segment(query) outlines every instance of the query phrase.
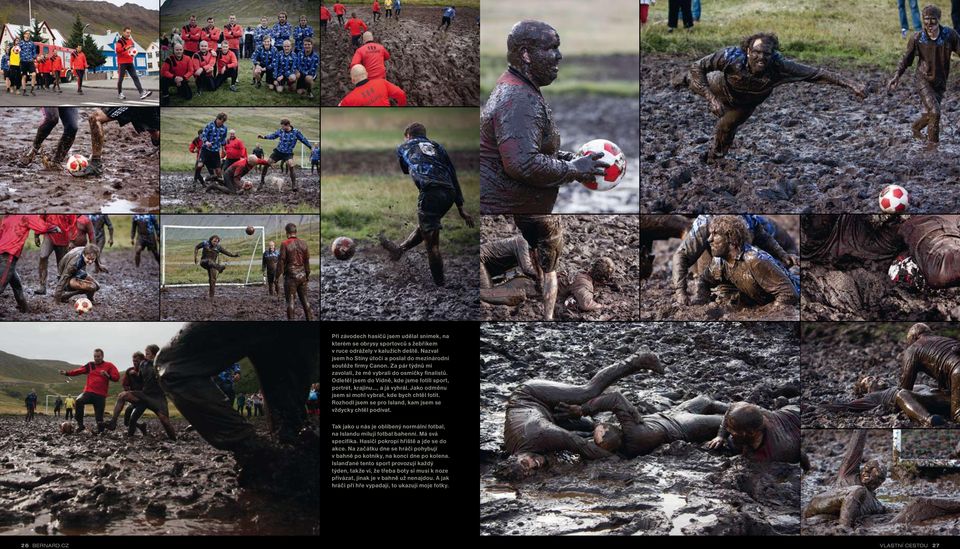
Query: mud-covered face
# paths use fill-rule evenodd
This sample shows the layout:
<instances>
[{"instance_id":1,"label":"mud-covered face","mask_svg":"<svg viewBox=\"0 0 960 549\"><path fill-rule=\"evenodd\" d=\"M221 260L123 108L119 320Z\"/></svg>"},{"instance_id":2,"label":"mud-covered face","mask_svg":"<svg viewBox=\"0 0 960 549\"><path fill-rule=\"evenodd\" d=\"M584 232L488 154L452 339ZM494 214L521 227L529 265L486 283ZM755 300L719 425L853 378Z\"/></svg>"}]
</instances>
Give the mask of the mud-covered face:
<instances>
[{"instance_id":1,"label":"mud-covered face","mask_svg":"<svg viewBox=\"0 0 960 549\"><path fill-rule=\"evenodd\" d=\"M607 257L601 257L592 264L591 271L591 277L596 281L605 281L610 279L613 275L615 268L613 260Z\"/></svg>"},{"instance_id":2,"label":"mud-covered face","mask_svg":"<svg viewBox=\"0 0 960 549\"><path fill-rule=\"evenodd\" d=\"M135 355L133 355L131 359L132 361L132 365L135 367L139 365L139 356Z\"/></svg>"},{"instance_id":3,"label":"mud-covered face","mask_svg":"<svg viewBox=\"0 0 960 549\"><path fill-rule=\"evenodd\" d=\"M711 232L708 241L711 253L714 257L725 257L728 253L730 245L730 241L727 235L717 232Z\"/></svg>"},{"instance_id":4,"label":"mud-covered face","mask_svg":"<svg viewBox=\"0 0 960 549\"><path fill-rule=\"evenodd\" d=\"M931 15L925 15L923 18L923 26L926 33L931 39L937 39L939 35L940 31L940 26L939 19Z\"/></svg>"},{"instance_id":5,"label":"mud-covered face","mask_svg":"<svg viewBox=\"0 0 960 549\"><path fill-rule=\"evenodd\" d=\"M84 260L87 265L91 265L95 263L97 258L97 254L83 254L83 256Z\"/></svg>"},{"instance_id":6,"label":"mud-covered face","mask_svg":"<svg viewBox=\"0 0 960 549\"><path fill-rule=\"evenodd\" d=\"M862 485L872 491L874 491L882 484L886 477L885 468L876 460L870 460L861 468L860 475L860 480Z\"/></svg>"},{"instance_id":7,"label":"mud-covered face","mask_svg":"<svg viewBox=\"0 0 960 549\"><path fill-rule=\"evenodd\" d=\"M727 425L727 430L731 437L735 446L742 448L748 448L755 450L759 448L763 442L763 430L738 430Z\"/></svg>"},{"instance_id":8,"label":"mud-covered face","mask_svg":"<svg viewBox=\"0 0 960 549\"><path fill-rule=\"evenodd\" d=\"M748 63L751 73L756 74L761 74L771 65L774 51L773 44L771 41L765 41L761 39L757 39L753 43L747 53Z\"/></svg>"},{"instance_id":9,"label":"mud-covered face","mask_svg":"<svg viewBox=\"0 0 960 549\"><path fill-rule=\"evenodd\" d=\"M563 55L559 52L560 40L558 33L548 26L530 29L530 33L536 33L536 41L534 46L525 48L522 53L522 59L527 65L527 75L538 87L547 86L557 78L559 69L559 63Z\"/></svg>"},{"instance_id":10,"label":"mud-covered face","mask_svg":"<svg viewBox=\"0 0 960 549\"><path fill-rule=\"evenodd\" d=\"M214 238L210 241L213 246L215 246L219 245L220 241L220 239L218 238Z\"/></svg>"},{"instance_id":11,"label":"mud-covered face","mask_svg":"<svg viewBox=\"0 0 960 549\"><path fill-rule=\"evenodd\" d=\"M857 381L854 386L854 393L859 396L882 390L887 388L888 384L883 380L874 376L868 375Z\"/></svg>"},{"instance_id":12,"label":"mud-covered face","mask_svg":"<svg viewBox=\"0 0 960 549\"><path fill-rule=\"evenodd\" d=\"M535 454L523 454L518 457L518 462L524 471L532 472L537 469L543 466L545 459L543 456Z\"/></svg>"}]
</instances>

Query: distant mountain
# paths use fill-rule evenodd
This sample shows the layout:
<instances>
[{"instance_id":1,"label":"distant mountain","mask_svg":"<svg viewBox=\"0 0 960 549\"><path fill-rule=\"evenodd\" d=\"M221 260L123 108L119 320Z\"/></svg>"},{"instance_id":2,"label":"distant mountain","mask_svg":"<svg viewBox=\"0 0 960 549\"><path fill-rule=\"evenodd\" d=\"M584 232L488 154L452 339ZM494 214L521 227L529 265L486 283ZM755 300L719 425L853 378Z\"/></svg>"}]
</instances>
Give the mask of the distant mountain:
<instances>
[{"instance_id":1,"label":"distant mountain","mask_svg":"<svg viewBox=\"0 0 960 549\"><path fill-rule=\"evenodd\" d=\"M85 24L90 23L87 32L91 34L105 34L107 30L121 32L123 27L130 26L135 39L145 45L159 37L159 11L147 9L132 3L127 3L121 6L102 1L50 0L32 0L34 18L39 21L45 21L53 28L68 38L77 13ZM0 2L0 23L8 23L24 25L30 23L26 2Z\"/></svg>"},{"instance_id":2,"label":"distant mountain","mask_svg":"<svg viewBox=\"0 0 960 549\"><path fill-rule=\"evenodd\" d=\"M166 33L174 26L179 27L187 23L190 15L196 15L199 26L204 26L206 17L212 15L217 25L221 26L226 23L229 15L236 15L239 23L246 25L255 25L261 16L266 16L269 24L273 25L277 20L277 14L281 11L287 11L290 25L296 25L301 14L306 15L315 29L319 24L319 0L166 0L161 7L162 25Z\"/></svg>"},{"instance_id":3,"label":"distant mountain","mask_svg":"<svg viewBox=\"0 0 960 549\"><path fill-rule=\"evenodd\" d=\"M0 380L7 381L23 381L45 383L60 383L64 381L63 377L58 374L58 370L62 369L66 370L80 367L64 361L28 359L0 351Z\"/></svg>"}]
</instances>

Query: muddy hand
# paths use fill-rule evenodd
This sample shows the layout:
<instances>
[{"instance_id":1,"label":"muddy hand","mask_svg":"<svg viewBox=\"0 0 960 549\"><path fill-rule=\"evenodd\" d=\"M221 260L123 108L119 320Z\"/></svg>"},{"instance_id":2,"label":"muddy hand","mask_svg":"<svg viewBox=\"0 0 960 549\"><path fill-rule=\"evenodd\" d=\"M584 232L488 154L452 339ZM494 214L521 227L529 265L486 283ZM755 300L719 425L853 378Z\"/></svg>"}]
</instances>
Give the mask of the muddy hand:
<instances>
[{"instance_id":1,"label":"muddy hand","mask_svg":"<svg viewBox=\"0 0 960 549\"><path fill-rule=\"evenodd\" d=\"M794 254L788 254L786 257L786 266L789 268L795 266L800 266L800 260L798 256Z\"/></svg>"},{"instance_id":2,"label":"muddy hand","mask_svg":"<svg viewBox=\"0 0 960 549\"><path fill-rule=\"evenodd\" d=\"M894 77L889 81L887 85L887 90L892 91L897 87L899 83L899 79L898 77Z\"/></svg>"},{"instance_id":3,"label":"muddy hand","mask_svg":"<svg viewBox=\"0 0 960 549\"><path fill-rule=\"evenodd\" d=\"M715 437L706 443L707 448L712 450L716 450L720 449L723 445L723 438L719 437Z\"/></svg>"},{"instance_id":4,"label":"muddy hand","mask_svg":"<svg viewBox=\"0 0 960 549\"><path fill-rule=\"evenodd\" d=\"M557 418L561 419L578 418L582 417L582 410L581 406L559 402L554 411Z\"/></svg>"},{"instance_id":5,"label":"muddy hand","mask_svg":"<svg viewBox=\"0 0 960 549\"><path fill-rule=\"evenodd\" d=\"M722 117L724 113L724 108L722 102L715 96L711 96L708 98L708 102L711 113L718 117Z\"/></svg>"},{"instance_id":6,"label":"muddy hand","mask_svg":"<svg viewBox=\"0 0 960 549\"><path fill-rule=\"evenodd\" d=\"M569 163L577 174L577 180L584 182L591 182L595 181L595 176L600 175L604 175L605 169L609 167L608 163L598 160L605 155L601 151L587 156L581 157Z\"/></svg>"},{"instance_id":7,"label":"muddy hand","mask_svg":"<svg viewBox=\"0 0 960 549\"><path fill-rule=\"evenodd\" d=\"M570 161L574 160L576 156L574 152L568 151L558 151L556 154L556 158L563 161Z\"/></svg>"},{"instance_id":8,"label":"muddy hand","mask_svg":"<svg viewBox=\"0 0 960 549\"><path fill-rule=\"evenodd\" d=\"M459 212L461 217L469 228L473 228L475 226L475 222L472 216L464 211L460 207Z\"/></svg>"}]
</instances>

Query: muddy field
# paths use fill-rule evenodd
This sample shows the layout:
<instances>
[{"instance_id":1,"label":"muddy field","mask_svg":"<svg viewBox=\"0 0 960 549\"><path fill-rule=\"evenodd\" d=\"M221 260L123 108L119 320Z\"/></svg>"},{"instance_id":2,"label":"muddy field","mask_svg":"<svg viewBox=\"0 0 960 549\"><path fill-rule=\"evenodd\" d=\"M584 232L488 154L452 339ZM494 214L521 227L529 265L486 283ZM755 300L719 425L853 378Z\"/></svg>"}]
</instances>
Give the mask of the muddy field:
<instances>
[{"instance_id":1,"label":"muddy field","mask_svg":"<svg viewBox=\"0 0 960 549\"><path fill-rule=\"evenodd\" d=\"M860 413L824 410L820 405L835 402L848 402L854 400L853 386L856 381L868 375L881 379L890 387L898 387L906 334L912 323L851 323L831 322L805 323L802 332L802 366L801 375L803 386L802 424L804 428L901 428L918 427L897 409L880 407ZM953 337L959 336L955 324L927 322L935 334ZM936 388L936 381L924 374L918 376L916 388L923 386Z\"/></svg>"},{"instance_id":2,"label":"muddy field","mask_svg":"<svg viewBox=\"0 0 960 549\"><path fill-rule=\"evenodd\" d=\"M556 320L637 320L639 316L639 235L639 216L578 216L568 215L562 217L564 225L564 246L558 266L558 279L562 288L578 274L589 271L593 261L603 256L613 259L616 265L617 272L611 284L595 287L594 300L604 308L595 312L579 312L573 297L568 297L566 301L558 300L555 316ZM482 319L492 321L515 320L542 320L542 304L538 296L515 307L481 303ZM511 217L499 216L482 216L481 244L505 238L510 238L520 234Z\"/></svg>"},{"instance_id":3,"label":"muddy field","mask_svg":"<svg viewBox=\"0 0 960 549\"><path fill-rule=\"evenodd\" d=\"M654 242L653 253L655 257L652 275L641 283L641 319L648 320L800 320L800 314L797 307L784 308L772 303L766 305L750 307L737 306L718 303L714 301L701 305L691 305L681 308L676 305L673 298L672 271L672 258L680 244L681 239L671 239L666 241L660 240ZM788 232L795 242L799 243L799 217L787 215L769 215L768 217ZM692 279L688 281L687 293L692 299L695 284Z\"/></svg>"},{"instance_id":4,"label":"muddy field","mask_svg":"<svg viewBox=\"0 0 960 549\"><path fill-rule=\"evenodd\" d=\"M615 386L645 414L663 410L703 393L724 401L747 400L768 408L797 401L799 376L798 329L795 323L716 323L570 324L488 323L481 327L480 414L480 535L627 534L744 535L799 534L800 466L774 463L764 467L745 462L742 458L703 450L700 445L679 441L632 460L610 459L581 463L570 455L551 459L550 468L520 482L500 482L491 474L502 455L504 408L511 391L533 377L581 384L600 368L645 346L658 354L667 371L664 376L643 372L620 381Z\"/></svg>"},{"instance_id":5,"label":"muddy field","mask_svg":"<svg viewBox=\"0 0 960 549\"><path fill-rule=\"evenodd\" d=\"M806 535L917 535L955 536L960 534L960 516L932 519L915 524L901 524L892 522L897 513L917 497L932 497L955 498L960 491L960 474L948 470L939 475L935 470L925 471L916 474L903 470L893 469L891 430L870 429L868 434L864 455L865 459L878 458L888 469L888 479L876 490L876 496L886 509L885 513L873 515L863 518L854 529L840 526L835 516L819 515L802 520L802 533ZM834 480L853 430L803 430L802 447L810 458L812 469L803 475L801 500L805 508L811 498L829 488Z\"/></svg>"},{"instance_id":6,"label":"muddy field","mask_svg":"<svg viewBox=\"0 0 960 549\"><path fill-rule=\"evenodd\" d=\"M402 172L399 167L394 150L380 151L372 155L368 152L346 151L323 151L321 167L324 175L351 174L369 176L393 175L397 177L410 178ZM479 157L476 151L455 151L448 151L448 155L459 174L479 172Z\"/></svg>"},{"instance_id":7,"label":"muddy field","mask_svg":"<svg viewBox=\"0 0 960 549\"><path fill-rule=\"evenodd\" d=\"M0 141L0 157L9 168L0 187L0 213L44 212L49 213L66 213L78 211L112 213L134 213L159 212L158 176L159 170L158 149L153 146L147 133L136 134L131 125L121 127L114 123L104 125L104 174L97 177L75 178L64 171L46 171L38 155L28 168L19 168L16 163L30 147L42 117L39 108L0 108L0 135L19 137ZM83 155L89 158L91 149L90 130L86 118L91 109L80 109L79 129L70 153ZM44 142L44 152L52 157L62 132L61 122Z\"/></svg>"},{"instance_id":8,"label":"muddy field","mask_svg":"<svg viewBox=\"0 0 960 549\"><path fill-rule=\"evenodd\" d=\"M893 70L840 71L867 86L868 97L861 102L843 88L800 83L779 87L740 130L727 158L714 165L703 165L699 157L709 146L717 121L702 98L688 90L674 90L669 79L696 59L693 55L646 54L641 73L643 127L643 173L642 210L646 212L704 213L708 212L878 213L877 196L886 184L897 183L909 190L912 213L949 213L960 211L960 192L952 184L960 175L960 133L957 129L958 105L956 87L951 81L942 109L940 152L924 153L923 142L912 139L910 125L919 115L920 109L911 68L893 94L884 87Z\"/></svg>"},{"instance_id":9,"label":"muddy field","mask_svg":"<svg viewBox=\"0 0 960 549\"><path fill-rule=\"evenodd\" d=\"M55 256L51 254L48 264L47 294L42 296L32 294L39 286L39 251L32 249L24 252L17 264L17 270L21 277L30 311L26 314L17 312L12 290L8 288L0 296L0 320L9 321L142 321L159 319L159 267L149 250L143 250L139 269L134 265L134 249L113 249L106 247L101 257L101 262L110 272L89 273L102 287L95 295L93 311L79 316L73 308L73 299L68 303L56 303L53 298L57 276Z\"/></svg>"},{"instance_id":10,"label":"muddy field","mask_svg":"<svg viewBox=\"0 0 960 549\"><path fill-rule=\"evenodd\" d=\"M270 184L270 176L280 176L280 170L272 168L268 171L267 182L261 192L256 191L260 178L259 173L250 172L243 180L253 182L254 188L251 192L240 195L228 195L218 192L207 192L198 184L193 183L193 172L164 172L160 177L161 205L165 213L201 213L213 211L220 213L280 212L289 213L301 211L303 205L310 206L311 211L319 210L319 174L297 167L297 177L298 191L292 191L288 175L282 175L280 186Z\"/></svg>"},{"instance_id":11,"label":"muddy field","mask_svg":"<svg viewBox=\"0 0 960 549\"><path fill-rule=\"evenodd\" d=\"M331 253L329 243L321 241L321 320L475 320L479 318L478 263L478 249L457 256L444 251L442 236L441 249L445 269L446 285L440 288L433 283L423 245L406 252L398 262L392 262L384 249L375 241L359 240L354 258L344 261L336 260Z\"/></svg>"},{"instance_id":12,"label":"muddy field","mask_svg":"<svg viewBox=\"0 0 960 549\"><path fill-rule=\"evenodd\" d=\"M283 280L280 284L281 295L269 296L266 285L254 286L217 286L213 304L208 298L208 287L167 287L160 294L160 319L167 321L238 320L286 320L286 302L283 293ZM314 273L308 281L308 301L314 320L318 320L319 284ZM295 320L305 320L303 310L298 299L295 297L296 309Z\"/></svg>"},{"instance_id":13,"label":"muddy field","mask_svg":"<svg viewBox=\"0 0 960 549\"><path fill-rule=\"evenodd\" d=\"M914 320L919 321L960 320L960 288L920 291L892 284L886 273L893 260L875 261L857 259L840 261L833 265L803 262L801 272L801 316L803 320Z\"/></svg>"},{"instance_id":14,"label":"muddy field","mask_svg":"<svg viewBox=\"0 0 960 549\"><path fill-rule=\"evenodd\" d=\"M448 32L435 32L441 21L441 7L425 7L403 6L401 21L381 19L373 24L369 5L347 5L345 21L353 10L367 24L374 37L374 41L383 45L392 57L386 62L387 80L403 89L407 96L408 106L479 106L479 28L476 22L479 9L459 7ZM336 106L354 87L349 78L350 62L355 51L351 44L349 31L337 26L335 16L328 27L327 33L318 32L320 43L321 106Z\"/></svg>"},{"instance_id":15,"label":"muddy field","mask_svg":"<svg viewBox=\"0 0 960 549\"><path fill-rule=\"evenodd\" d=\"M144 416L151 436L126 440L122 429L91 437L81 434L61 435L57 418L39 416L35 422L25 423L21 416L0 416L0 447L5 448L0 463L0 534L25 535L167 535L319 535L319 508L238 487L233 455L213 448L194 432L184 432L187 423L173 419L180 438L176 443L167 441L157 421ZM258 431L265 435L265 421L255 421ZM88 431L93 422L86 420Z\"/></svg>"}]
</instances>

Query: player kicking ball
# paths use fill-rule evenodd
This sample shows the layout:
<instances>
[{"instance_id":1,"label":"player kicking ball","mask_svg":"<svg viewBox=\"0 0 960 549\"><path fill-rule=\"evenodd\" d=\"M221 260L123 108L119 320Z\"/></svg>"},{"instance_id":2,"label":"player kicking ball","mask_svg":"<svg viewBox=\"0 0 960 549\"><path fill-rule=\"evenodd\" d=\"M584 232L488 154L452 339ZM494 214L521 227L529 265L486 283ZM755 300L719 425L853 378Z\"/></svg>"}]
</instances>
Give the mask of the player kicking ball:
<instances>
[{"instance_id":1,"label":"player kicking ball","mask_svg":"<svg viewBox=\"0 0 960 549\"><path fill-rule=\"evenodd\" d=\"M102 175L104 170L102 159L104 136L103 125L116 121L121 126L132 124L134 129L138 134L147 131L156 150L159 151L160 139L160 120L159 107L103 107L92 111L88 118L91 133L92 151L88 165L82 170L76 172L75 176L82 177L93 175L97 176Z\"/></svg>"},{"instance_id":2,"label":"player kicking ball","mask_svg":"<svg viewBox=\"0 0 960 549\"><path fill-rule=\"evenodd\" d=\"M281 128L266 136L258 135L258 139L266 139L273 140L279 138L279 143L270 156L269 164L264 167L261 173L261 179L257 191L262 190L265 180L265 176L269 168L278 162L287 166L293 191L298 191L293 151L297 141L302 142L308 149L312 149L312 145L303 135L300 130L293 127L289 119L282 119L280 122Z\"/></svg>"},{"instance_id":3,"label":"player kicking ball","mask_svg":"<svg viewBox=\"0 0 960 549\"><path fill-rule=\"evenodd\" d=\"M209 290L209 298L212 300L215 294L215 287L218 274L222 273L227 266L218 262L219 254L223 254L230 257L239 257L239 255L228 251L220 246L220 237L217 235L212 235L209 239L199 243L195 246L194 263L198 264L198 255L202 249L202 254L199 265L208 272Z\"/></svg>"}]
</instances>

